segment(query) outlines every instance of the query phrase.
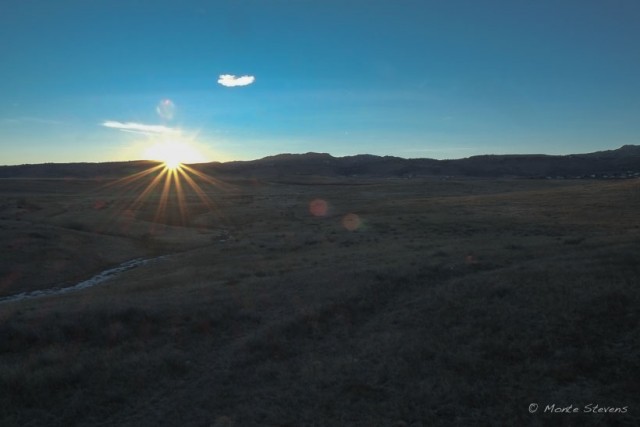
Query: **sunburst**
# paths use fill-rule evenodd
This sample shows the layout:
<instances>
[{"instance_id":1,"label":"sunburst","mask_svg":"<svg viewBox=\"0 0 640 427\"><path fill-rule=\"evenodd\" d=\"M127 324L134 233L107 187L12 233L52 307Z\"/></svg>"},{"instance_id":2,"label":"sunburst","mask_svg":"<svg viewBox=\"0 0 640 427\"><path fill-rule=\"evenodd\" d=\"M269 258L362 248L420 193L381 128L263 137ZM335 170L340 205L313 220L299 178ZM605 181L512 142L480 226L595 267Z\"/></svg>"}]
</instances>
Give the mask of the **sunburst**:
<instances>
[{"instance_id":1,"label":"sunburst","mask_svg":"<svg viewBox=\"0 0 640 427\"><path fill-rule=\"evenodd\" d=\"M210 195L211 189L222 190L228 189L229 185L207 174L194 165L185 164L185 159L193 159L195 155L193 151L188 150L189 145L185 143L169 143L165 142L154 146L155 159L148 168L111 182L104 187L117 188L123 193L129 194L130 200L126 206L122 206L122 212L129 212L133 217L144 216L151 224L151 231L157 231L159 227L170 225L188 226L190 216L189 207L199 200L201 206L199 210L202 214L202 209L220 216L217 204ZM157 204L154 208L153 216L149 213L150 203Z\"/></svg>"}]
</instances>

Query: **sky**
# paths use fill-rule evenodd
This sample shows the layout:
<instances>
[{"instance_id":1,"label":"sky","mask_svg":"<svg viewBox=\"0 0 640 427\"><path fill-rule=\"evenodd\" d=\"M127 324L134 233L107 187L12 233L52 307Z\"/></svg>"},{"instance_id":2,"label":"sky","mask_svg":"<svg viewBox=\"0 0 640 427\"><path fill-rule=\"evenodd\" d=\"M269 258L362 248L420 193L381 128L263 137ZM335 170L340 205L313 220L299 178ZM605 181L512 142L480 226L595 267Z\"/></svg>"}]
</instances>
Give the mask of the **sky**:
<instances>
[{"instance_id":1,"label":"sky","mask_svg":"<svg viewBox=\"0 0 640 427\"><path fill-rule=\"evenodd\" d=\"M449 159L482 154L569 154L611 149L640 142L640 2L636 0L213 0L201 1L179 0L3 0L0 4L0 164L119 161L152 158L167 145L178 144L191 161L249 160L280 153L327 152L335 156L368 154Z\"/></svg>"}]
</instances>

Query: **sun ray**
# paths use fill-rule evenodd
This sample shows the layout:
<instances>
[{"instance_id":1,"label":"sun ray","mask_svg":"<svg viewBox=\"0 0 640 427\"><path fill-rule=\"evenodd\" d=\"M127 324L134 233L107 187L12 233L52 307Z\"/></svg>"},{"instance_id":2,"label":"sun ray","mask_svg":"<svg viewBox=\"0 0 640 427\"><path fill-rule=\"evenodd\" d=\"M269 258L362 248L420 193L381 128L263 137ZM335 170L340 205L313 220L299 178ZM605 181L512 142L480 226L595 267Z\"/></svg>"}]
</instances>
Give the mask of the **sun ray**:
<instances>
[{"instance_id":1,"label":"sun ray","mask_svg":"<svg viewBox=\"0 0 640 427\"><path fill-rule=\"evenodd\" d=\"M156 210L156 214L153 223L154 228L152 231L161 223L164 218L166 214L167 202L169 195L170 187L171 189L172 176L176 171L167 167L164 171L166 175L160 199L158 206Z\"/></svg>"},{"instance_id":2,"label":"sun ray","mask_svg":"<svg viewBox=\"0 0 640 427\"><path fill-rule=\"evenodd\" d=\"M132 204L131 207L134 210L138 209L143 202L146 197L159 185L162 180L162 177L168 173L168 170L165 168L151 181L143 191L136 199Z\"/></svg>"},{"instance_id":3,"label":"sun ray","mask_svg":"<svg viewBox=\"0 0 640 427\"><path fill-rule=\"evenodd\" d=\"M127 185L135 182L140 180L146 176L154 172L159 170L165 166L163 164L159 164L152 167L125 177L121 178L109 183L105 184L102 188L108 188L113 186L122 185Z\"/></svg>"},{"instance_id":4,"label":"sun ray","mask_svg":"<svg viewBox=\"0 0 640 427\"><path fill-rule=\"evenodd\" d=\"M186 171L181 168L177 170L182 176L187 183L195 192L199 198L211 211L216 210L212 200L210 199L202 189Z\"/></svg>"},{"instance_id":5,"label":"sun ray","mask_svg":"<svg viewBox=\"0 0 640 427\"><path fill-rule=\"evenodd\" d=\"M178 206L180 214L181 225L186 225L187 219L187 208L184 191L183 192L182 183L179 174L181 168L179 167L174 171L173 176L175 186L176 190L176 194L178 201Z\"/></svg>"},{"instance_id":6,"label":"sun ray","mask_svg":"<svg viewBox=\"0 0 640 427\"><path fill-rule=\"evenodd\" d=\"M212 222L205 222L213 226L226 224L219 202L214 200L209 189L213 188L229 192L233 186L202 171L199 166L187 165L178 161L173 162L167 159L126 176L110 181L100 188L104 190L119 188L125 197L121 197L122 202L110 204L111 210L100 227L105 232L127 233L128 235L142 237L147 236L157 238L179 231L175 227L191 227L195 218L201 215L213 215ZM148 233L143 232L145 222L148 224ZM200 219L197 224L205 224Z\"/></svg>"},{"instance_id":7,"label":"sun ray","mask_svg":"<svg viewBox=\"0 0 640 427\"><path fill-rule=\"evenodd\" d=\"M220 180L219 180L196 169L185 164L179 169L183 169L196 176L206 182L217 187L222 188L229 187L229 185Z\"/></svg>"}]
</instances>

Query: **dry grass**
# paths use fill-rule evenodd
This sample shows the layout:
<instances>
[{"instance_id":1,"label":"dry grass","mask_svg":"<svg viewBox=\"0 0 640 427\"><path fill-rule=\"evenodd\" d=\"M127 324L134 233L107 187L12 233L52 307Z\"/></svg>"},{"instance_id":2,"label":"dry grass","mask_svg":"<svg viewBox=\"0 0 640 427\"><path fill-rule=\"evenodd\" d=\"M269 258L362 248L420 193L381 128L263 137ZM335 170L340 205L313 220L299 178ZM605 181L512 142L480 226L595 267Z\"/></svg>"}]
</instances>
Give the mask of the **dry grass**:
<instances>
[{"instance_id":1,"label":"dry grass","mask_svg":"<svg viewBox=\"0 0 640 427\"><path fill-rule=\"evenodd\" d=\"M123 273L105 285L67 295L0 305L0 424L9 426L128 425L245 426L598 425L639 425L640 367L637 359L640 314L639 201L637 182L473 181L429 181L391 180L338 185L238 183L231 189L207 188L217 208L210 213L189 195L189 223L168 226L162 234L143 236L153 224L153 198L130 226L140 233L118 235L114 228L122 219L127 195L107 194L116 208L96 216L81 208L70 214L73 203L89 205L99 195L94 184L51 183L72 202L46 198L26 182L0 183L9 204L20 198L41 208L2 221L4 240L16 233L62 233L51 244L84 233L92 236L86 246L67 244L69 257L106 252L112 257L166 252L174 255ZM530 414L527 407L531 404L629 406L626 414ZM328 202L324 216L311 215L308 204L317 198ZM349 214L358 214L359 228L349 232L343 219ZM15 252L16 263L34 267L26 250ZM59 227L60 218L77 221L78 227ZM116 239L132 253L120 253L109 239ZM29 226L11 231L10 224L27 221ZM3 278L11 274L9 263L3 265ZM170 224L169 216L154 225Z\"/></svg>"}]
</instances>

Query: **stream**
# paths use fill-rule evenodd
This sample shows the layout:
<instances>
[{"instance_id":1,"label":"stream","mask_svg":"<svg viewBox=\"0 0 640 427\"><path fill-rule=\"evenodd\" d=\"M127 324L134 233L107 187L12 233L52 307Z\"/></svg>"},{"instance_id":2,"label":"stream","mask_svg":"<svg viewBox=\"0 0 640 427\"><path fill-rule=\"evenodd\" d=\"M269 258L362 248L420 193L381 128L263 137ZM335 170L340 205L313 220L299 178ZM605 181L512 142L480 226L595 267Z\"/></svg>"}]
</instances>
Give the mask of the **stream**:
<instances>
[{"instance_id":1,"label":"stream","mask_svg":"<svg viewBox=\"0 0 640 427\"><path fill-rule=\"evenodd\" d=\"M89 288L102 283L125 271L129 270L166 257L166 255L157 257L145 259L143 258L138 258L126 261L114 267L105 270L95 275L88 279L68 287L55 287L27 292L23 292L16 294L3 297L0 297L0 303L54 295L63 294Z\"/></svg>"}]
</instances>

